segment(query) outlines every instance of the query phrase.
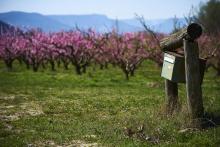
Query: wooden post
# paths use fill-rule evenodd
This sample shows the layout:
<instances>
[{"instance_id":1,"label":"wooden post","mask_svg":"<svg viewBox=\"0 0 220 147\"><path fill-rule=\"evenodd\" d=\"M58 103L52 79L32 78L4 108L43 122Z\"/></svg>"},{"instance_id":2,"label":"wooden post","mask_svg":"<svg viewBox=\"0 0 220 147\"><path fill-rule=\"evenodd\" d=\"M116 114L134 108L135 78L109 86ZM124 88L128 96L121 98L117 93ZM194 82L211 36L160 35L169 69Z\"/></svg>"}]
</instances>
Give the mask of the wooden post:
<instances>
[{"instance_id":1,"label":"wooden post","mask_svg":"<svg viewBox=\"0 0 220 147\"><path fill-rule=\"evenodd\" d=\"M178 109L179 105L178 96L178 84L168 80L165 80L165 91L167 100L166 109L167 113L169 114L173 114L174 111Z\"/></svg>"},{"instance_id":2,"label":"wooden post","mask_svg":"<svg viewBox=\"0 0 220 147\"><path fill-rule=\"evenodd\" d=\"M191 116L193 120L198 123L199 119L197 118L202 118L204 113L203 103L202 96L201 82L200 81L201 79L199 67L199 52L198 43L193 41L189 41L184 39L183 41L184 46L185 60L186 81L186 90L187 94L188 108Z\"/></svg>"},{"instance_id":3,"label":"wooden post","mask_svg":"<svg viewBox=\"0 0 220 147\"><path fill-rule=\"evenodd\" d=\"M199 24L195 23L193 23L191 24L185 28L184 28L181 30L167 37L160 41L160 46L163 51L173 51L183 46L183 39L186 38L188 39L186 40L194 40L200 37L202 33L202 28Z\"/></svg>"},{"instance_id":4,"label":"wooden post","mask_svg":"<svg viewBox=\"0 0 220 147\"><path fill-rule=\"evenodd\" d=\"M181 48L184 44L185 61L186 81L186 85L187 97L188 105L191 116L192 119L196 119L204 117L203 116L204 111L202 98L201 81L201 77L199 67L199 55L198 46L197 42L193 42L202 35L202 28L199 24L195 23L192 23L185 28L176 33L169 36L160 41L160 47L162 51L171 51L175 52L177 48ZM173 113L173 111L177 108L178 108L179 103L178 102L178 84L167 80L165 82L165 88L167 99L167 109L168 113Z\"/></svg>"}]
</instances>

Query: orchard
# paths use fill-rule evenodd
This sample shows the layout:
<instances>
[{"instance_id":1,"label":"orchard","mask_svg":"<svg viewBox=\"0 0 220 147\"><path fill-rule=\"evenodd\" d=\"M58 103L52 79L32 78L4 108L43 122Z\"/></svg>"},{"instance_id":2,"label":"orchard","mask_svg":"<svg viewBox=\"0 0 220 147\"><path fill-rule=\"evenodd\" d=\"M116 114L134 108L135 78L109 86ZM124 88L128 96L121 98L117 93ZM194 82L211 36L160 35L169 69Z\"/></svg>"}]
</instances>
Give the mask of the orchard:
<instances>
[{"instance_id":1,"label":"orchard","mask_svg":"<svg viewBox=\"0 0 220 147\"><path fill-rule=\"evenodd\" d=\"M26 32L16 29L0 35L0 58L4 61L6 66L9 71L13 69L13 62L17 60L26 64L27 69L32 68L36 73L41 65L44 69L49 63L51 71L55 71L62 63L65 69L68 69L68 65L71 64L75 67L76 74L80 75L86 72L87 67L91 65L98 65L101 69L108 66L108 64L119 67L125 75L127 80L130 76L134 76L135 71L141 64L144 60L149 59L154 61L160 66L162 62L162 52L157 47L156 42L151 39L149 34L145 32L127 33L120 34L115 31L107 33L98 33L92 30L84 31L77 30L64 32L50 33L45 33L37 29L32 29Z\"/></svg>"}]
</instances>

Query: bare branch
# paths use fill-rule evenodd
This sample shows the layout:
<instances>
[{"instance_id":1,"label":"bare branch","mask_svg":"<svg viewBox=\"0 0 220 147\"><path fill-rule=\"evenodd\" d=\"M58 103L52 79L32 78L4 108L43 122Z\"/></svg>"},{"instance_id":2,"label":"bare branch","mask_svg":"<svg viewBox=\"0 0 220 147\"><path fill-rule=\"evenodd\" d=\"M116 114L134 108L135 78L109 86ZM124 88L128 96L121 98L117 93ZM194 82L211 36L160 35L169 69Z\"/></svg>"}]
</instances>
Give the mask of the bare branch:
<instances>
[{"instance_id":1,"label":"bare branch","mask_svg":"<svg viewBox=\"0 0 220 147\"><path fill-rule=\"evenodd\" d=\"M161 49L160 42L160 41L157 37L156 31L155 33L149 26L148 27L143 16L138 16L140 15L135 14L138 21L139 21L146 31L147 32L149 33L156 42L158 47Z\"/></svg>"}]
</instances>

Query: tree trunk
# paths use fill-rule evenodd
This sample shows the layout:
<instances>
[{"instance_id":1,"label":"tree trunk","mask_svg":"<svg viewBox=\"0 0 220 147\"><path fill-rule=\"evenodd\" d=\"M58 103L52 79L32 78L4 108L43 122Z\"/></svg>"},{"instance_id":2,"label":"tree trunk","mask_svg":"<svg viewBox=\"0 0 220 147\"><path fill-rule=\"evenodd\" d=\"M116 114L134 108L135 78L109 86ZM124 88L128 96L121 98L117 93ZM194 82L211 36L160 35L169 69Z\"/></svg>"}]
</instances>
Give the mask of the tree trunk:
<instances>
[{"instance_id":1,"label":"tree trunk","mask_svg":"<svg viewBox=\"0 0 220 147\"><path fill-rule=\"evenodd\" d=\"M109 63L105 62L105 69L108 69L108 64Z\"/></svg>"},{"instance_id":2,"label":"tree trunk","mask_svg":"<svg viewBox=\"0 0 220 147\"><path fill-rule=\"evenodd\" d=\"M125 72L126 80L129 80L129 75L130 74L126 73Z\"/></svg>"},{"instance_id":3,"label":"tree trunk","mask_svg":"<svg viewBox=\"0 0 220 147\"><path fill-rule=\"evenodd\" d=\"M30 67L29 63L26 63L26 67L29 71Z\"/></svg>"},{"instance_id":4,"label":"tree trunk","mask_svg":"<svg viewBox=\"0 0 220 147\"><path fill-rule=\"evenodd\" d=\"M36 72L38 71L39 65L40 64L33 64L33 71Z\"/></svg>"},{"instance_id":5,"label":"tree trunk","mask_svg":"<svg viewBox=\"0 0 220 147\"><path fill-rule=\"evenodd\" d=\"M7 66L7 71L12 71L12 65L13 61L11 60L5 60L6 68Z\"/></svg>"},{"instance_id":6,"label":"tree trunk","mask_svg":"<svg viewBox=\"0 0 220 147\"><path fill-rule=\"evenodd\" d=\"M217 74L217 76L220 76L220 69L218 69Z\"/></svg>"},{"instance_id":7,"label":"tree trunk","mask_svg":"<svg viewBox=\"0 0 220 147\"><path fill-rule=\"evenodd\" d=\"M55 71L55 64L53 60L50 61L51 69L53 71Z\"/></svg>"},{"instance_id":8,"label":"tree trunk","mask_svg":"<svg viewBox=\"0 0 220 147\"><path fill-rule=\"evenodd\" d=\"M23 63L21 58L18 58L19 64L22 65L22 63Z\"/></svg>"},{"instance_id":9,"label":"tree trunk","mask_svg":"<svg viewBox=\"0 0 220 147\"><path fill-rule=\"evenodd\" d=\"M66 63L64 63L64 69L66 70L70 69L68 67L68 64Z\"/></svg>"},{"instance_id":10,"label":"tree trunk","mask_svg":"<svg viewBox=\"0 0 220 147\"><path fill-rule=\"evenodd\" d=\"M59 68L61 63L61 62L58 58L57 65L58 69Z\"/></svg>"},{"instance_id":11,"label":"tree trunk","mask_svg":"<svg viewBox=\"0 0 220 147\"><path fill-rule=\"evenodd\" d=\"M100 70L103 70L104 69L104 65L102 64L100 64Z\"/></svg>"},{"instance_id":12,"label":"tree trunk","mask_svg":"<svg viewBox=\"0 0 220 147\"><path fill-rule=\"evenodd\" d=\"M43 64L41 64L43 69L46 69L46 66L44 62L41 63ZM38 65L37 64L37 66L38 66Z\"/></svg>"},{"instance_id":13,"label":"tree trunk","mask_svg":"<svg viewBox=\"0 0 220 147\"><path fill-rule=\"evenodd\" d=\"M85 73L86 73L87 69L87 65L84 65L82 68L82 72Z\"/></svg>"},{"instance_id":14,"label":"tree trunk","mask_svg":"<svg viewBox=\"0 0 220 147\"><path fill-rule=\"evenodd\" d=\"M33 65L33 71L36 72L38 71L38 65Z\"/></svg>"},{"instance_id":15,"label":"tree trunk","mask_svg":"<svg viewBox=\"0 0 220 147\"><path fill-rule=\"evenodd\" d=\"M135 68L131 70L130 74L133 78L134 75Z\"/></svg>"},{"instance_id":16,"label":"tree trunk","mask_svg":"<svg viewBox=\"0 0 220 147\"><path fill-rule=\"evenodd\" d=\"M63 59L62 61L63 63L64 69L66 70L70 69L68 67L68 62Z\"/></svg>"},{"instance_id":17,"label":"tree trunk","mask_svg":"<svg viewBox=\"0 0 220 147\"><path fill-rule=\"evenodd\" d=\"M24 58L22 58L22 61L26 64L26 68L29 69L30 69L30 64L28 60Z\"/></svg>"},{"instance_id":18,"label":"tree trunk","mask_svg":"<svg viewBox=\"0 0 220 147\"><path fill-rule=\"evenodd\" d=\"M126 80L129 80L129 72L125 70L123 70L123 71L125 75Z\"/></svg>"},{"instance_id":19,"label":"tree trunk","mask_svg":"<svg viewBox=\"0 0 220 147\"><path fill-rule=\"evenodd\" d=\"M217 66L217 76L220 76L220 61L218 61Z\"/></svg>"},{"instance_id":20,"label":"tree trunk","mask_svg":"<svg viewBox=\"0 0 220 147\"><path fill-rule=\"evenodd\" d=\"M75 70L77 74L77 75L81 75L82 74L81 71L81 66L79 65L75 65Z\"/></svg>"}]
</instances>

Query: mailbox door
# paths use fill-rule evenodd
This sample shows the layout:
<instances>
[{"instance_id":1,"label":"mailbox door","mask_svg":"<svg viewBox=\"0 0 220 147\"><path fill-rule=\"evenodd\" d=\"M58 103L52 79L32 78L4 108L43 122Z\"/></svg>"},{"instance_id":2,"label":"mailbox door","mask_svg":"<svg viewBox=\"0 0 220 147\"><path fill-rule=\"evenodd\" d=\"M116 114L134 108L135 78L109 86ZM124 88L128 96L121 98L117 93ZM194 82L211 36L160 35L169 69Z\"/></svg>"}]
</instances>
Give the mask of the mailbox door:
<instances>
[{"instance_id":1,"label":"mailbox door","mask_svg":"<svg viewBox=\"0 0 220 147\"><path fill-rule=\"evenodd\" d=\"M175 57L166 53L165 52L164 57L163 66L161 76L165 78L165 79L172 80L173 76L173 72L175 60Z\"/></svg>"}]
</instances>

